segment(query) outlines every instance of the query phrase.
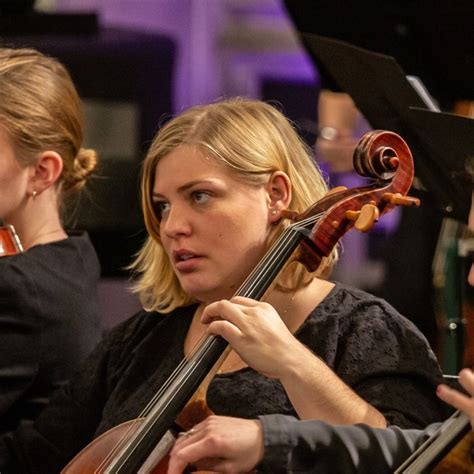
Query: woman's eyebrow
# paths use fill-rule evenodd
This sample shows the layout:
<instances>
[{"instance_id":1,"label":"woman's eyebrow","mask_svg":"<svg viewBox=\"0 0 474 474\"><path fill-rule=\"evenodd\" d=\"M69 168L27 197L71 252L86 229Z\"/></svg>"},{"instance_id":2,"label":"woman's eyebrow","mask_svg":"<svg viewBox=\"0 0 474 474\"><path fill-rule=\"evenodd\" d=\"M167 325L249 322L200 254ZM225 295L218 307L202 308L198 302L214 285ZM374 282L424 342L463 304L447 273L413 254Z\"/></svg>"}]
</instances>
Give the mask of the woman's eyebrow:
<instances>
[{"instance_id":1,"label":"woman's eyebrow","mask_svg":"<svg viewBox=\"0 0 474 474\"><path fill-rule=\"evenodd\" d=\"M199 180L194 180L183 185L178 188L178 193L184 193L195 186L205 184L215 184L215 181L206 179L201 179ZM166 197L160 193L153 191L152 193L152 197Z\"/></svg>"}]
</instances>

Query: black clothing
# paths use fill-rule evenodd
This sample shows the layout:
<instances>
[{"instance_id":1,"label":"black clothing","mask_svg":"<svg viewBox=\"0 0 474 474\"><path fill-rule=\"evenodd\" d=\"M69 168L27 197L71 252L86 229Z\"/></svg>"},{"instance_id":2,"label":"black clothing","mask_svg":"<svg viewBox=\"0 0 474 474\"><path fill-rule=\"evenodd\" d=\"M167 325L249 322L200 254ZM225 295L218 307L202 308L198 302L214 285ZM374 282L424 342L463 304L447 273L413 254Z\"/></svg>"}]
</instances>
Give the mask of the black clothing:
<instances>
[{"instance_id":1,"label":"black clothing","mask_svg":"<svg viewBox=\"0 0 474 474\"><path fill-rule=\"evenodd\" d=\"M402 430L398 427L392 426L386 429L375 429L363 424L336 426L315 420L302 421L280 415L261 416L264 439L264 458L258 471L275 474L296 472L303 473L337 474L364 473L390 474L408 458L414 450L424 442L442 423L433 423L424 430Z\"/></svg>"},{"instance_id":2,"label":"black clothing","mask_svg":"<svg viewBox=\"0 0 474 474\"><path fill-rule=\"evenodd\" d=\"M35 246L23 253L0 258L0 435L16 428L23 421L35 419L47 403L52 392L65 383L97 343L101 333L97 295L97 287L100 271L97 257L87 235L80 234L49 244Z\"/></svg>"},{"instance_id":3,"label":"black clothing","mask_svg":"<svg viewBox=\"0 0 474 474\"><path fill-rule=\"evenodd\" d=\"M413 209L402 207L400 211L400 222L395 232L388 237L384 245L385 250L383 254L386 265L386 274L379 288L375 291L377 295L385 299L413 322L425 336L433 348L438 348L440 343L435 310L436 293L433 284L433 276L432 267L442 222L442 218L436 208L432 197L426 193L412 189L409 194L413 197L419 197L423 205L413 213ZM459 289L466 281L464 276L459 274ZM406 262L410 262L410 272L406 268Z\"/></svg>"},{"instance_id":4,"label":"black clothing","mask_svg":"<svg viewBox=\"0 0 474 474\"><path fill-rule=\"evenodd\" d=\"M424 428L428 423L442 419L448 414L440 409L441 403L435 394L436 386L444 381L436 359L425 339L414 325L399 314L386 302L362 291L354 289L338 283L325 299L315 309L296 333L296 337L316 354L348 385L359 395L384 414L389 423L407 428ZM233 373L219 375L219 383L213 382L208 389L208 404L214 413L254 419L260 415L277 413L297 416L281 384L258 374L249 368ZM232 393L232 413L228 413L229 393Z\"/></svg>"},{"instance_id":5,"label":"black clothing","mask_svg":"<svg viewBox=\"0 0 474 474\"><path fill-rule=\"evenodd\" d=\"M184 357L183 344L196 307L191 305L168 314L141 312L110 331L86 362L77 376L54 399L36 422L33 430L25 428L3 439L0 445L0 471L4 474L8 472L25 472L56 472L75 454L95 437L120 423L137 417L148 402ZM434 356L420 332L385 302L361 291L337 284L310 315L295 336L326 362L358 394L381 411L390 423L406 427L423 427L446 416L435 394L435 386L443 380ZM209 386L207 400L209 407L215 414L250 418L275 413L297 415L280 383L257 373L249 367L232 373L217 375Z\"/></svg>"}]
</instances>

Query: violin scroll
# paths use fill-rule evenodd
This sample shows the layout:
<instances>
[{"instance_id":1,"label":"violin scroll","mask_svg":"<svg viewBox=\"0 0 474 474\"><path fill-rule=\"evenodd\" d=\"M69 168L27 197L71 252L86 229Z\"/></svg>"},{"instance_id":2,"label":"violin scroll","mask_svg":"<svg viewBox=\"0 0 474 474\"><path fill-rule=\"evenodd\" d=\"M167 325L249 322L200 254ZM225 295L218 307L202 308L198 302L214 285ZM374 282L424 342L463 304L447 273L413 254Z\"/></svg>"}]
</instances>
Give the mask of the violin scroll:
<instances>
[{"instance_id":1,"label":"violin scroll","mask_svg":"<svg viewBox=\"0 0 474 474\"><path fill-rule=\"evenodd\" d=\"M11 225L7 225L0 228L0 257L8 256L23 252L23 247L13 226Z\"/></svg>"}]
</instances>

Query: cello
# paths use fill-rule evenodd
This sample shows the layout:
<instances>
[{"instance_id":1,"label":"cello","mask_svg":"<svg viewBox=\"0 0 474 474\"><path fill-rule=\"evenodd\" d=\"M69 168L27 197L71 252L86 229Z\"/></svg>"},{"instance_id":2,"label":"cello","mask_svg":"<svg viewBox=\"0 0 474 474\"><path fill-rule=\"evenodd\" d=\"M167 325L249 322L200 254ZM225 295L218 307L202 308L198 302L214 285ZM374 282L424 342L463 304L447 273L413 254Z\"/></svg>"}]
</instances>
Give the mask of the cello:
<instances>
[{"instance_id":1,"label":"cello","mask_svg":"<svg viewBox=\"0 0 474 474\"><path fill-rule=\"evenodd\" d=\"M365 135L359 143L354 154L354 165L358 173L374 180L370 185L358 188L333 190L302 214L287 212L284 216L295 222L286 228L234 295L257 299L261 298L290 259L295 258L310 271L315 271L323 258L329 255L340 238L348 231L355 228L363 232L369 231L381 215L398 205L417 206L419 201L406 196L413 180L413 162L409 148L402 138L393 132L374 131ZM230 347L225 340L217 336L207 335L199 342L190 356L182 361L138 418L121 424L104 433L89 444L63 469L63 473L103 472L107 473L166 472L168 454L178 433L189 429L209 414L205 402L206 381L212 378Z\"/></svg>"},{"instance_id":2,"label":"cello","mask_svg":"<svg viewBox=\"0 0 474 474\"><path fill-rule=\"evenodd\" d=\"M19 238L13 226L11 225L8 225L0 227L0 257L14 255L23 252L23 248Z\"/></svg>"},{"instance_id":3,"label":"cello","mask_svg":"<svg viewBox=\"0 0 474 474\"><path fill-rule=\"evenodd\" d=\"M433 474L447 474L451 473L464 474L472 474L473 470L473 466L471 457L472 435L470 421L468 417L462 412L458 410L449 418L436 430L428 438L395 472L395 474L417 474L429 472Z\"/></svg>"}]
</instances>

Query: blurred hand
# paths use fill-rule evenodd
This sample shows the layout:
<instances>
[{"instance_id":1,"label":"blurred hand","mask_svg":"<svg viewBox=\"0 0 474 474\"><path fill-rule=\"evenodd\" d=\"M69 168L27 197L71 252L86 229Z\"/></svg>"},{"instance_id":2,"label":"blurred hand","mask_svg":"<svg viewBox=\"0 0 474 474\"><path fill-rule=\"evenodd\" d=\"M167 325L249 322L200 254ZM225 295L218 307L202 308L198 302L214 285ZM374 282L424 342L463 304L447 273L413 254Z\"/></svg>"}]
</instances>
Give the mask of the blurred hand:
<instances>
[{"instance_id":1,"label":"blurred hand","mask_svg":"<svg viewBox=\"0 0 474 474\"><path fill-rule=\"evenodd\" d=\"M470 369L461 369L459 376L459 381L462 386L470 396L462 394L462 393L443 384L439 385L437 391L439 398L456 408L463 411L470 419L472 427L474 428L474 372Z\"/></svg>"},{"instance_id":2,"label":"blurred hand","mask_svg":"<svg viewBox=\"0 0 474 474\"><path fill-rule=\"evenodd\" d=\"M316 140L315 147L318 161L329 163L331 173L349 172L354 171L353 160L353 153L361 135L370 128L349 95L345 93L322 90L319 95L318 108L318 124L319 132Z\"/></svg>"}]
</instances>

